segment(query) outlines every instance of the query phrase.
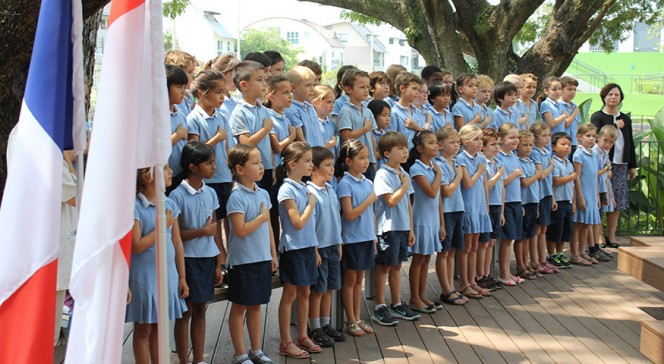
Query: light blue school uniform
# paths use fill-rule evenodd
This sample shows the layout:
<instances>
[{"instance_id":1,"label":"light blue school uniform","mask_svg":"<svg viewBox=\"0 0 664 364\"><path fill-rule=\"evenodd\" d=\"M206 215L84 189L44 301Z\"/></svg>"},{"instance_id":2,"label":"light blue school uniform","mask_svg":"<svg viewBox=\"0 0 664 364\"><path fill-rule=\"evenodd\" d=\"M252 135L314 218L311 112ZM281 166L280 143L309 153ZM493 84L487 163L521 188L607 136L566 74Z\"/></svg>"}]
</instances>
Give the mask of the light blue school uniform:
<instances>
[{"instance_id":1,"label":"light blue school uniform","mask_svg":"<svg viewBox=\"0 0 664 364\"><path fill-rule=\"evenodd\" d=\"M341 220L342 230L342 239L344 244L348 244L372 241L376 240L375 225L375 218L373 206L369 206L360 216L351 221L348 220L342 216ZM369 195L374 191L373 183L363 175L357 178L346 172L337 187L336 191L339 199L350 196L353 209L366 200Z\"/></svg>"},{"instance_id":2,"label":"light blue school uniform","mask_svg":"<svg viewBox=\"0 0 664 364\"><path fill-rule=\"evenodd\" d=\"M503 202L504 180L506 176L504 172L501 177L497 180L493 187L489 189L489 206L502 206ZM502 163L495 159L492 161L487 158L486 170L488 179L492 178L496 175L498 167L502 166Z\"/></svg>"},{"instance_id":3,"label":"light blue school uniform","mask_svg":"<svg viewBox=\"0 0 664 364\"><path fill-rule=\"evenodd\" d=\"M446 126L450 125L454 126L454 120L453 116L449 110L445 109L442 113L437 111L431 105L427 112L432 115L432 119L431 130L435 131Z\"/></svg>"},{"instance_id":4,"label":"light blue school uniform","mask_svg":"<svg viewBox=\"0 0 664 364\"><path fill-rule=\"evenodd\" d=\"M523 116L524 115L528 115L528 119L524 125L522 129L528 130L537 120L539 115L538 114L538 106L536 101L531 99L530 102L530 106L526 105L521 99L518 99L516 105L519 111L519 115Z\"/></svg>"},{"instance_id":5,"label":"light blue school uniform","mask_svg":"<svg viewBox=\"0 0 664 364\"><path fill-rule=\"evenodd\" d=\"M209 115L197 104L187 118L187 126L189 134L199 135L199 142L205 143L215 136L219 126L227 132L227 140L217 143L213 148L215 155L215 164L216 168L211 179L205 179L205 183L226 183L232 181L232 176L227 161L227 144L229 149L235 143L232 143L232 131L229 125L223 115L216 111L213 115Z\"/></svg>"},{"instance_id":6,"label":"light blue school uniform","mask_svg":"<svg viewBox=\"0 0 664 364\"><path fill-rule=\"evenodd\" d=\"M318 248L320 249L336 245L342 244L340 208L340 203L335 190L332 185L326 182L325 186L321 187L310 181L306 183L308 191L316 196L317 200L315 207L315 231L318 243Z\"/></svg>"},{"instance_id":7,"label":"light blue school uniform","mask_svg":"<svg viewBox=\"0 0 664 364\"><path fill-rule=\"evenodd\" d=\"M235 233L233 223L229 224L230 230L228 248L227 266L230 268L237 265L247 264L272 260L270 235L270 221L265 221L258 228L244 237L238 237ZM272 207L268 193L254 184L253 190L241 184L236 182L229 197L226 208L228 217L235 213L244 214L244 222L252 221L260 215L261 204L268 209Z\"/></svg>"},{"instance_id":8,"label":"light blue school uniform","mask_svg":"<svg viewBox=\"0 0 664 364\"><path fill-rule=\"evenodd\" d=\"M321 119L317 117L317 119L322 129L323 139L326 144L329 141L335 136L337 136L337 130L335 121L329 117L325 119ZM338 149L336 145L329 150L335 155L335 161L338 154Z\"/></svg>"},{"instance_id":9,"label":"light blue school uniform","mask_svg":"<svg viewBox=\"0 0 664 364\"><path fill-rule=\"evenodd\" d=\"M318 121L318 117L312 104L308 102L301 102L296 100L292 100L291 108L284 110L284 114L293 124L296 127L295 123L299 123L302 128L306 142L313 147L318 146L324 147L325 143L321 126Z\"/></svg>"},{"instance_id":10,"label":"light blue school uniform","mask_svg":"<svg viewBox=\"0 0 664 364\"><path fill-rule=\"evenodd\" d=\"M539 184L537 180L529 186L525 187L521 187L521 199L523 204L536 203L538 204L540 200L540 193ZM534 162L528 157L521 157L517 159L519 159L520 167L523 172L521 179L525 178L529 178L536 174L536 167Z\"/></svg>"},{"instance_id":11,"label":"light blue school uniform","mask_svg":"<svg viewBox=\"0 0 664 364\"><path fill-rule=\"evenodd\" d=\"M581 114L579 113L574 119L570 125L570 126L565 128L565 132L571 137L572 141L572 146L578 146L578 141L576 137L578 130L578 126L581 120ZM567 111L570 116L573 113L575 108L578 107L572 100L569 104L562 101L560 101L563 111Z\"/></svg>"},{"instance_id":12,"label":"light blue school uniform","mask_svg":"<svg viewBox=\"0 0 664 364\"><path fill-rule=\"evenodd\" d=\"M542 170L549 168L551 155L547 149L541 149L535 146L532 150L531 154L529 157L536 165L540 163ZM540 200L545 197L553 195L553 188L552 175L551 173L544 179L538 181L539 185L540 195Z\"/></svg>"},{"instance_id":13,"label":"light blue school uniform","mask_svg":"<svg viewBox=\"0 0 664 364\"><path fill-rule=\"evenodd\" d=\"M347 94L343 93L342 94L342 95L335 100L332 113L331 112L331 116L339 116L342 108L347 104L349 100L349 96Z\"/></svg>"},{"instance_id":14,"label":"light blue school uniform","mask_svg":"<svg viewBox=\"0 0 664 364\"><path fill-rule=\"evenodd\" d=\"M129 274L129 287L132 293L132 300L127 304L125 322L158 323L158 300L156 266L156 243L140 254L132 253ZM176 268L175 251L172 240L172 225L166 231L168 303L168 311L169 319L173 320L182 317L182 313L188 311L184 299L180 298L178 289L179 275ZM140 192L135 199L134 219L140 222L141 233L142 237L155 230L156 218L156 207ZM173 217L178 218L180 211L177 205L171 199L165 198L165 209L171 212Z\"/></svg>"},{"instance_id":15,"label":"light blue school uniform","mask_svg":"<svg viewBox=\"0 0 664 364\"><path fill-rule=\"evenodd\" d=\"M371 132L373 132L374 139L377 145L381 137L387 134L387 130L385 129L381 130L377 129L375 129ZM377 161L376 164L376 170L379 170L386 162L385 158L378 156L376 156Z\"/></svg>"},{"instance_id":16,"label":"light blue school uniform","mask_svg":"<svg viewBox=\"0 0 664 364\"><path fill-rule=\"evenodd\" d=\"M581 190L586 206L585 210L581 210L577 202L576 211L573 217L574 222L586 224L597 224L601 223L598 204L598 176L599 166L596 158L591 149L590 151L581 146L575 152L573 156L573 163L581 163L581 169L580 182L583 187Z\"/></svg>"},{"instance_id":17,"label":"light blue school uniform","mask_svg":"<svg viewBox=\"0 0 664 364\"><path fill-rule=\"evenodd\" d=\"M408 143L408 149L410 150L413 146L412 141L416 131L406 127L406 119L412 119L420 128L424 128L426 123L426 116L422 111L411 104L410 107L410 111L405 107L398 103L391 107L391 118L390 125L388 129L396 131L406 136Z\"/></svg>"},{"instance_id":18,"label":"light blue school uniform","mask_svg":"<svg viewBox=\"0 0 664 364\"><path fill-rule=\"evenodd\" d=\"M269 118L270 116L268 109L259 104L251 105L244 100L240 100L234 109L229 120L232 130L232 135L236 138L236 142L239 142L239 136L245 134L252 135L264 127L264 119ZM274 169L273 160L273 155L269 138L267 134L256 146L260 151L264 167L268 170Z\"/></svg>"},{"instance_id":19,"label":"light blue school uniform","mask_svg":"<svg viewBox=\"0 0 664 364\"><path fill-rule=\"evenodd\" d=\"M488 127L498 130L500 126L506 123L511 123L519 127L518 121L517 119L517 115L511 106L508 111L506 111L500 107L496 107L496 108L493 112L492 118L491 122Z\"/></svg>"},{"instance_id":20,"label":"light blue school uniform","mask_svg":"<svg viewBox=\"0 0 664 364\"><path fill-rule=\"evenodd\" d=\"M217 195L215 191L203 184L201 188L197 190L190 186L185 179L169 196L175 203L181 212L178 218L179 227L181 231L203 228L216 209L220 207ZM183 241L184 251L184 256L188 258L196 258L215 257L220 253L213 236L201 236L189 240Z\"/></svg>"},{"instance_id":21,"label":"light blue school uniform","mask_svg":"<svg viewBox=\"0 0 664 364\"><path fill-rule=\"evenodd\" d=\"M352 103L348 102L342 108L340 112L338 121L339 125L338 129L340 133L343 129L354 130L361 129L364 125L364 120L368 119L372 121L372 130L377 128L375 119L371 111L365 106L358 107ZM368 149L370 163L376 163L376 157L374 153L374 147L372 141L372 133L370 131L360 135L357 139L366 145Z\"/></svg>"},{"instance_id":22,"label":"light blue school uniform","mask_svg":"<svg viewBox=\"0 0 664 364\"><path fill-rule=\"evenodd\" d=\"M416 241L412 248L412 253L417 254L430 255L443 249L440 240L440 217L439 212L440 190L439 188L434 198L429 197L419 186L413 179L412 185L414 190L413 208L413 232L416 238ZM409 171L411 178L419 176L425 177L428 183L432 184L436 176L433 166L434 161L429 165L424 164L417 158Z\"/></svg>"},{"instance_id":23,"label":"light blue school uniform","mask_svg":"<svg viewBox=\"0 0 664 364\"><path fill-rule=\"evenodd\" d=\"M501 150L495 157L499 162L501 162L505 170L505 177L511 173L517 168L521 168L518 158L515 152L507 153ZM521 197L521 193L519 176L508 184L504 184L505 190L505 203L516 202L522 203Z\"/></svg>"},{"instance_id":24,"label":"light blue school uniform","mask_svg":"<svg viewBox=\"0 0 664 364\"><path fill-rule=\"evenodd\" d=\"M564 110L562 102L552 100L552 99L547 97L540 105L540 113L542 117L542 120L545 120L543 116L547 113L551 113L551 116L555 119L561 116ZM551 129L551 133L553 134L557 132L565 132L565 124L563 120L562 122Z\"/></svg>"},{"instance_id":25,"label":"light blue school uniform","mask_svg":"<svg viewBox=\"0 0 664 364\"><path fill-rule=\"evenodd\" d=\"M192 110L193 108L193 96L189 90L187 90L184 99L183 97L183 102L179 104L176 104L176 107L187 117Z\"/></svg>"},{"instance_id":26,"label":"light blue school uniform","mask_svg":"<svg viewBox=\"0 0 664 364\"><path fill-rule=\"evenodd\" d=\"M269 113L274 125L272 129L269 134L275 135L278 141L281 142L285 139L289 137L290 133L288 128L290 124L290 122L284 114L280 114L272 109L268 109ZM281 164L281 157L278 153L274 153L274 165L276 166Z\"/></svg>"},{"instance_id":27,"label":"light blue school uniform","mask_svg":"<svg viewBox=\"0 0 664 364\"><path fill-rule=\"evenodd\" d=\"M517 119L517 123L516 124L519 128L521 130L525 130L527 127L527 123L523 125L519 125L518 119L522 118L524 115L524 113L520 108L518 104L518 98L517 100L514 105L513 105L509 107L510 113L514 115L515 119Z\"/></svg>"},{"instance_id":28,"label":"light blue school uniform","mask_svg":"<svg viewBox=\"0 0 664 364\"><path fill-rule=\"evenodd\" d=\"M295 181L289 178L285 178L278 192L277 199L279 203L278 209L282 230L279 246L279 251L283 253L284 251L297 250L317 246L318 244L315 227L315 219L316 221L315 210L303 228L299 230L294 227L283 202L287 200L294 200L299 213L303 213L308 204L308 190L305 183Z\"/></svg>"},{"instance_id":29,"label":"light blue school uniform","mask_svg":"<svg viewBox=\"0 0 664 364\"><path fill-rule=\"evenodd\" d=\"M486 104L482 104L476 103L476 104L480 111L481 117L481 122L479 123L483 123L486 119L486 117L490 115L492 116L493 114L493 110L488 106ZM492 119L493 121L493 116Z\"/></svg>"},{"instance_id":30,"label":"light blue school uniform","mask_svg":"<svg viewBox=\"0 0 664 364\"><path fill-rule=\"evenodd\" d=\"M225 116L227 120L230 119L232 112L238 103L239 100L235 97L231 96L225 98L224 102L220 108L219 107L219 112L220 112Z\"/></svg>"},{"instance_id":31,"label":"light blue school uniform","mask_svg":"<svg viewBox=\"0 0 664 364\"><path fill-rule=\"evenodd\" d=\"M481 114L481 110L482 111L474 101L475 100L471 100L472 104L464 99L463 98L459 98L452 108L452 113L454 117L458 116L464 118L464 125L475 118L477 113Z\"/></svg>"},{"instance_id":32,"label":"light blue school uniform","mask_svg":"<svg viewBox=\"0 0 664 364\"><path fill-rule=\"evenodd\" d=\"M390 207L385 200L384 195L395 193L402 185L398 173L407 174L400 166L398 171L384 163L376 173L374 180L374 191L378 199L374 204L376 216L376 235L380 236L387 232L394 231L411 231L409 207L410 203L409 197L414 191L411 183L408 188L406 193L394 207Z\"/></svg>"},{"instance_id":33,"label":"light blue school uniform","mask_svg":"<svg viewBox=\"0 0 664 364\"><path fill-rule=\"evenodd\" d=\"M397 102L398 104L399 97L395 95L389 95L389 96L384 99L384 100L390 107L391 109Z\"/></svg>"},{"instance_id":34,"label":"light blue school uniform","mask_svg":"<svg viewBox=\"0 0 664 364\"><path fill-rule=\"evenodd\" d=\"M487 201L485 193L485 174L481 174L475 184L469 189L465 188L461 183L461 191L464 202L465 211L463 224L464 234L471 234L488 232L492 232L492 227L487 208ZM456 163L461 166L465 167L470 176L474 175L479 167L482 163L486 165L487 161L483 155L479 154L472 156L464 149L456 158Z\"/></svg>"},{"instance_id":35,"label":"light blue school uniform","mask_svg":"<svg viewBox=\"0 0 664 364\"><path fill-rule=\"evenodd\" d=\"M553 156L554 164L554 168L552 172L552 177L567 177L573 173L574 173L574 167L572 163L568 158L561 158L555 155ZM574 185L574 181L571 181L565 184L553 187L553 193L555 200L559 202L564 201L572 202Z\"/></svg>"},{"instance_id":36,"label":"light blue school uniform","mask_svg":"<svg viewBox=\"0 0 664 364\"><path fill-rule=\"evenodd\" d=\"M606 164L610 161L607 153L602 150L597 143L591 149L596 159L598 166L598 170L605 168ZM608 193L607 185L608 173L605 173L598 177L598 193Z\"/></svg>"},{"instance_id":37,"label":"light blue school uniform","mask_svg":"<svg viewBox=\"0 0 664 364\"><path fill-rule=\"evenodd\" d=\"M183 146L187 143L187 139L179 139L172 147L171 153L169 157L168 164L170 168L173 172L173 176L177 176L182 170L180 163ZM177 107L176 110L170 112L170 116L171 134L175 133L179 125L182 125L186 130L188 127L187 122L187 118Z\"/></svg>"},{"instance_id":38,"label":"light blue school uniform","mask_svg":"<svg viewBox=\"0 0 664 364\"><path fill-rule=\"evenodd\" d=\"M465 210L464 203L461 190L458 186L451 196L443 198L443 209L444 213L455 212L464 212ZM454 169L447 161L444 157L436 157L434 160L438 165L442 172L441 182L441 186L446 186L452 183L456 177L456 174Z\"/></svg>"}]
</instances>

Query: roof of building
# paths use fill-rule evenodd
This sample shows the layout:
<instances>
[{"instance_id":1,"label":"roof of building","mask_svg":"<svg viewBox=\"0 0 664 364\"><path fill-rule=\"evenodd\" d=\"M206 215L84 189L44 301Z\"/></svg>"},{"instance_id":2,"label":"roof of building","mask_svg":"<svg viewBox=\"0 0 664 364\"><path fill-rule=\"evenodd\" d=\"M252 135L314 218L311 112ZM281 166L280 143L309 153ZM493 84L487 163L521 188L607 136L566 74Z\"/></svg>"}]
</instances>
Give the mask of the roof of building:
<instances>
[{"instance_id":1,"label":"roof of building","mask_svg":"<svg viewBox=\"0 0 664 364\"><path fill-rule=\"evenodd\" d=\"M280 19L292 21L299 22L308 26L314 30L318 33L328 42L330 46L334 47L343 48L343 45L335 38L334 33L325 27L319 24L309 21L305 19L296 19L284 17L272 17L259 20L246 26L245 29L249 28L254 25L263 21L270 20Z\"/></svg>"},{"instance_id":2,"label":"roof of building","mask_svg":"<svg viewBox=\"0 0 664 364\"><path fill-rule=\"evenodd\" d=\"M326 26L327 29L331 29L333 26L343 24L349 24L360 36L368 45L372 45L369 42L369 37L373 36L373 44L372 46L374 51L380 53L388 53L386 47L380 42L376 36L378 35L371 32L366 26L354 23L344 22L337 22L339 23L334 23Z\"/></svg>"}]
</instances>

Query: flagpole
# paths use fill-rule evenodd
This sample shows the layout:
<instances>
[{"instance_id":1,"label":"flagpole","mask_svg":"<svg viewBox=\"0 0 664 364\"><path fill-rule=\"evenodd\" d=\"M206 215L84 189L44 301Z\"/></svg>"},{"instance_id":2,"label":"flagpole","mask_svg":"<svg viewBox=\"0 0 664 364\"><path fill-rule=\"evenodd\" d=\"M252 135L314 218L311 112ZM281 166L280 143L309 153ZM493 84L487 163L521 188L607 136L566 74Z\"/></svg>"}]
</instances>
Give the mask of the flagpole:
<instances>
[{"instance_id":1,"label":"flagpole","mask_svg":"<svg viewBox=\"0 0 664 364\"><path fill-rule=\"evenodd\" d=\"M156 243L158 292L158 337L159 359L159 363L166 363L170 362L169 345L169 314L168 298L167 245L167 228L165 206L165 194L164 165L156 165L154 169L154 174L156 186L156 207L157 239Z\"/></svg>"}]
</instances>

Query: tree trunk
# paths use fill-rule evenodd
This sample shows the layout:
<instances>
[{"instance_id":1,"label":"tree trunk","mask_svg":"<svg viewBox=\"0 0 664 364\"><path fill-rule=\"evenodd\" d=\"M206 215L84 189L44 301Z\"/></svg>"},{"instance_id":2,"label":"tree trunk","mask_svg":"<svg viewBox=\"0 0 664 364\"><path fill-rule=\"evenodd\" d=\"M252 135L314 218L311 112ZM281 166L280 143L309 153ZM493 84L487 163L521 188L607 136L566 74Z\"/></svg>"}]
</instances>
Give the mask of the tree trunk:
<instances>
[{"instance_id":1,"label":"tree trunk","mask_svg":"<svg viewBox=\"0 0 664 364\"><path fill-rule=\"evenodd\" d=\"M34 41L35 33L40 7L40 1L20 0L0 0L0 55L0 117L0 200L4 189L7 172L6 157L7 140L10 132L18 120ZM84 45L86 89L89 95L89 90L92 85L92 72L94 64L94 50L96 46L96 36L100 15L99 10L110 0L85 0L83 4L83 16L87 19L84 25Z\"/></svg>"}]
</instances>

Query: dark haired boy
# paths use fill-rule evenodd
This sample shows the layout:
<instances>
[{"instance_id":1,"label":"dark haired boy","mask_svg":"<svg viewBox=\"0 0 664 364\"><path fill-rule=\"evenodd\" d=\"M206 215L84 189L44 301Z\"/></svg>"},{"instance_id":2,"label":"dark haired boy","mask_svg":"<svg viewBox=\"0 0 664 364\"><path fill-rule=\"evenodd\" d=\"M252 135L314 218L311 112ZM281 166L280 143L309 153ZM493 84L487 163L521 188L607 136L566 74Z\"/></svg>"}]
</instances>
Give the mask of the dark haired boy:
<instances>
[{"instance_id":1,"label":"dark haired boy","mask_svg":"<svg viewBox=\"0 0 664 364\"><path fill-rule=\"evenodd\" d=\"M406 136L408 143L409 151L413 146L412 140L416 132L424 130L427 120L426 115L420 110L412 105L413 101L418 97L419 91L423 80L414 74L407 72L401 72L395 79L395 89L399 97L398 102L393 105L391 111L391 120L389 130L394 130Z\"/></svg>"},{"instance_id":2,"label":"dark haired boy","mask_svg":"<svg viewBox=\"0 0 664 364\"><path fill-rule=\"evenodd\" d=\"M516 113L513 111L512 106L516 105L517 95L517 86L510 82L504 81L497 83L494 87L494 99L497 105L497 106L493 113L491 122L488 127L498 130L502 124L509 122L515 124L519 129L519 124Z\"/></svg>"}]
</instances>

